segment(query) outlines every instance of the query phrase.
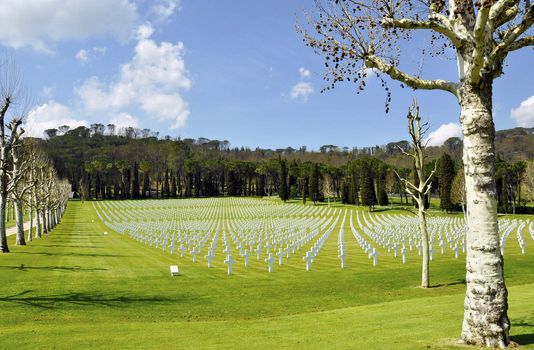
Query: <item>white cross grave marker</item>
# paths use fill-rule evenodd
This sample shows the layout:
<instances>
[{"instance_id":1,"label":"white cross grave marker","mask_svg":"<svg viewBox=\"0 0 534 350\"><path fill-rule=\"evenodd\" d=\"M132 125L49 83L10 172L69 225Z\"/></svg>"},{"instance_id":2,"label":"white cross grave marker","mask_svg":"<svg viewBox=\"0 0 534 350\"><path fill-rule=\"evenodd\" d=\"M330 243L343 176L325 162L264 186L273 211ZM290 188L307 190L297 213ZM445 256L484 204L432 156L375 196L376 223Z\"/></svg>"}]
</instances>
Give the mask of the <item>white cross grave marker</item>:
<instances>
[{"instance_id":1,"label":"white cross grave marker","mask_svg":"<svg viewBox=\"0 0 534 350\"><path fill-rule=\"evenodd\" d=\"M273 263L275 260L275 259L270 252L267 259L266 257L265 261L268 263L268 272L271 273L273 269Z\"/></svg>"},{"instance_id":2,"label":"white cross grave marker","mask_svg":"<svg viewBox=\"0 0 534 350\"><path fill-rule=\"evenodd\" d=\"M231 275L232 273L232 267L236 262L237 261L233 260L231 255L227 255L227 259L223 262L228 265L228 272L227 270L228 275Z\"/></svg>"},{"instance_id":3,"label":"white cross grave marker","mask_svg":"<svg viewBox=\"0 0 534 350\"><path fill-rule=\"evenodd\" d=\"M309 250L303 258L305 261L306 259L306 271L310 271L311 263L313 259L313 256L311 252Z\"/></svg>"}]
</instances>

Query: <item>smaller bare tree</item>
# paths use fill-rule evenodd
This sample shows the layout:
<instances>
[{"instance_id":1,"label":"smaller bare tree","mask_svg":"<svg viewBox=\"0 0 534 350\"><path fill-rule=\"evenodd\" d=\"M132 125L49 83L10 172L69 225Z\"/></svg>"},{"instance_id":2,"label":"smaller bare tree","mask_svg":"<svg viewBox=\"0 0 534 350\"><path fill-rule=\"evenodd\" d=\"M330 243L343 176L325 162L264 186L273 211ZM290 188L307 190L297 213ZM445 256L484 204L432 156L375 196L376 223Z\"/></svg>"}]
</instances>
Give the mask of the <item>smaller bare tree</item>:
<instances>
[{"instance_id":1,"label":"smaller bare tree","mask_svg":"<svg viewBox=\"0 0 534 350\"><path fill-rule=\"evenodd\" d=\"M28 95L23 87L21 77L19 73L12 62L4 59L0 63L0 219L0 252L5 253L9 253L5 222L6 207L9 194L9 173L12 169L13 163L11 150L15 147L20 140L19 129L22 123L24 117L28 110L29 105Z\"/></svg>"},{"instance_id":2,"label":"smaller bare tree","mask_svg":"<svg viewBox=\"0 0 534 350\"><path fill-rule=\"evenodd\" d=\"M429 244L429 238L426 220L425 197L429 192L431 188L431 179L437 169L434 169L428 177L425 177L424 170L424 162L425 158L424 149L425 147L422 138L427 130L427 123L421 124L418 102L414 99L413 103L409 110L407 117L408 121L408 129L412 140L411 151L410 153L399 147L402 152L414 159L415 167L415 173L417 184L413 183L406 178L400 176L397 172L396 174L399 179L404 185L407 192L413 197L417 204L418 210L417 215L422 244L422 287L426 288L430 287L429 263L430 259Z\"/></svg>"}]
</instances>

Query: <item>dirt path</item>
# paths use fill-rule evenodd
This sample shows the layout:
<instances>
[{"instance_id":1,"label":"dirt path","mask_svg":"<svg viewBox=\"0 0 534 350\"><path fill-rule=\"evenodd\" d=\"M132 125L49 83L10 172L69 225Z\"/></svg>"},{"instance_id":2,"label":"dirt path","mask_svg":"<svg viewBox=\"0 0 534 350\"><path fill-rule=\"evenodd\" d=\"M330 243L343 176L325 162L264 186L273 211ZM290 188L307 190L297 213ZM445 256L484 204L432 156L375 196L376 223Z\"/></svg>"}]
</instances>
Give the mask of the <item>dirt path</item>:
<instances>
[{"instance_id":1,"label":"dirt path","mask_svg":"<svg viewBox=\"0 0 534 350\"><path fill-rule=\"evenodd\" d=\"M17 227L15 226L8 229L6 229L6 235L9 236L13 235L17 233ZM30 224L29 220L28 222L25 222L24 225L25 230L27 229ZM33 226L35 227L35 220Z\"/></svg>"}]
</instances>

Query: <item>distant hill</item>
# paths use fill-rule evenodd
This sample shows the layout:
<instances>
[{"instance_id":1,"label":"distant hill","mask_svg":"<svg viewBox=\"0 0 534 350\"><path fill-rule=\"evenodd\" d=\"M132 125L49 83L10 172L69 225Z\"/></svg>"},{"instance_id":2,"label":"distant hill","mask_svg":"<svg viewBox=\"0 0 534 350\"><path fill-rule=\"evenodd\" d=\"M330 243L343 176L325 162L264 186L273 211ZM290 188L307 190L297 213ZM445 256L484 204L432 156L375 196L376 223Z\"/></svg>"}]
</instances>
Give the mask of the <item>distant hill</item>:
<instances>
[{"instance_id":1,"label":"distant hill","mask_svg":"<svg viewBox=\"0 0 534 350\"><path fill-rule=\"evenodd\" d=\"M497 131L495 141L498 155L503 159L507 161L514 161L530 159L534 159L534 128L522 128L518 127L513 129Z\"/></svg>"},{"instance_id":2,"label":"distant hill","mask_svg":"<svg viewBox=\"0 0 534 350\"><path fill-rule=\"evenodd\" d=\"M523 128L519 127L517 128L497 131L495 139L497 153L500 158L506 161L514 161L534 159L534 128ZM399 167L411 167L411 159L402 155L397 146L404 147L409 144L407 141L399 141L390 143L379 148L374 155L389 164ZM455 136L447 140L442 147L427 147L427 155L430 160L438 158L445 152L449 153L455 161L461 161L462 153L463 141Z\"/></svg>"}]
</instances>

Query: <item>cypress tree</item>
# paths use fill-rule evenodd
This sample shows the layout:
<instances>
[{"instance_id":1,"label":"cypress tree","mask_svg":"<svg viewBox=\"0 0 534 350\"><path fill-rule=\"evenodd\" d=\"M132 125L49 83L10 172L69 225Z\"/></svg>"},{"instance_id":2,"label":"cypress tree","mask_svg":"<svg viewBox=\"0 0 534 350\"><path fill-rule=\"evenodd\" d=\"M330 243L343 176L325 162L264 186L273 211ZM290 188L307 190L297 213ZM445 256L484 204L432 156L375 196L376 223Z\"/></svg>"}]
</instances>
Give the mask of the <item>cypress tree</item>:
<instances>
[{"instance_id":1,"label":"cypress tree","mask_svg":"<svg viewBox=\"0 0 534 350\"><path fill-rule=\"evenodd\" d=\"M132 198L139 198L139 192L140 188L139 183L139 167L137 162L134 162L133 167L133 175L132 194Z\"/></svg>"},{"instance_id":2,"label":"cypress tree","mask_svg":"<svg viewBox=\"0 0 534 350\"><path fill-rule=\"evenodd\" d=\"M349 182L346 178L343 182L342 187L342 192L341 199L343 204L354 204L352 203L351 202L350 184Z\"/></svg>"},{"instance_id":3,"label":"cypress tree","mask_svg":"<svg viewBox=\"0 0 534 350\"><path fill-rule=\"evenodd\" d=\"M169 177L169 172L167 168L165 167L163 179L162 192L163 192L162 195L164 197L168 197L170 196Z\"/></svg>"},{"instance_id":4,"label":"cypress tree","mask_svg":"<svg viewBox=\"0 0 534 350\"><path fill-rule=\"evenodd\" d=\"M379 166L379 168L377 182L379 190L378 191L378 204L382 206L385 206L389 205L389 200L387 194L386 187L386 183L387 165L383 164Z\"/></svg>"},{"instance_id":5,"label":"cypress tree","mask_svg":"<svg viewBox=\"0 0 534 350\"><path fill-rule=\"evenodd\" d=\"M308 197L308 189L309 185L308 182L308 178L306 177L302 179L302 200L304 205L305 205Z\"/></svg>"},{"instance_id":6,"label":"cypress tree","mask_svg":"<svg viewBox=\"0 0 534 350\"><path fill-rule=\"evenodd\" d=\"M451 193L452 185L455 175L454 162L451 157L448 153L444 153L439 161L439 169L440 191L440 207L448 212L452 211L453 205L451 198Z\"/></svg>"},{"instance_id":7,"label":"cypress tree","mask_svg":"<svg viewBox=\"0 0 534 350\"><path fill-rule=\"evenodd\" d=\"M319 178L320 176L318 164L314 163L311 164L311 165L309 181L309 193L311 200L314 202L314 206L320 197L319 186Z\"/></svg>"},{"instance_id":8,"label":"cypress tree","mask_svg":"<svg viewBox=\"0 0 534 350\"><path fill-rule=\"evenodd\" d=\"M382 183L382 186L380 186L379 196L378 201L379 205L384 206L385 206L389 205L389 201L387 193Z\"/></svg>"},{"instance_id":9,"label":"cypress tree","mask_svg":"<svg viewBox=\"0 0 534 350\"><path fill-rule=\"evenodd\" d=\"M287 174L288 176L286 161L284 160L280 160L279 178L278 189L279 196L285 203L289 198L289 192L287 180Z\"/></svg>"},{"instance_id":10,"label":"cypress tree","mask_svg":"<svg viewBox=\"0 0 534 350\"><path fill-rule=\"evenodd\" d=\"M259 196L265 196L265 176L261 174L259 174L256 178L256 195Z\"/></svg>"},{"instance_id":11,"label":"cypress tree","mask_svg":"<svg viewBox=\"0 0 534 350\"><path fill-rule=\"evenodd\" d=\"M350 198L351 204L360 205L359 194L360 189L359 184L359 180L358 175L355 169L354 169L350 177Z\"/></svg>"},{"instance_id":12,"label":"cypress tree","mask_svg":"<svg viewBox=\"0 0 534 350\"><path fill-rule=\"evenodd\" d=\"M368 163L365 161L361 163L360 180L360 184L361 202L363 206L368 206L370 211L372 211L373 207L377 204L377 200L371 170Z\"/></svg>"},{"instance_id":13,"label":"cypress tree","mask_svg":"<svg viewBox=\"0 0 534 350\"><path fill-rule=\"evenodd\" d=\"M177 196L177 189L176 180L177 182L176 176L172 170L171 173L171 187L170 192L171 190L171 196L172 198L176 198Z\"/></svg>"}]
</instances>

